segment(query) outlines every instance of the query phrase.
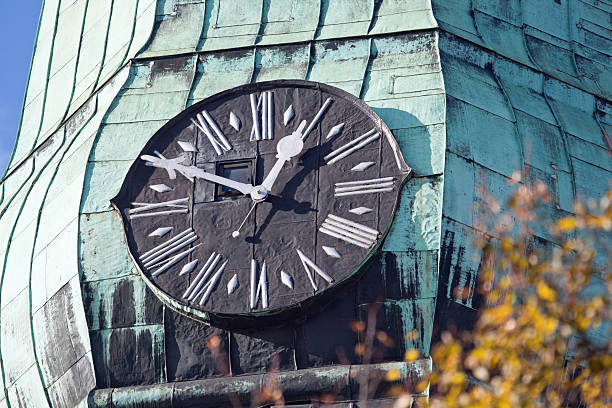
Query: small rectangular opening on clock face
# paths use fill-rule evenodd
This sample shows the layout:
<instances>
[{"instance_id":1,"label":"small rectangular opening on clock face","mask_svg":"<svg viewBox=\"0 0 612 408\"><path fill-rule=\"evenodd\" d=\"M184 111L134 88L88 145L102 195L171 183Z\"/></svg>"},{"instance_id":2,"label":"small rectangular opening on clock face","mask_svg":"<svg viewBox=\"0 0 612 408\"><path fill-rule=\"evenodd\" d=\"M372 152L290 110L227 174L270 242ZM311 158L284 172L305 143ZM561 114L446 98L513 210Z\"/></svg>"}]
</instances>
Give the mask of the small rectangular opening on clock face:
<instances>
[{"instance_id":1,"label":"small rectangular opening on clock face","mask_svg":"<svg viewBox=\"0 0 612 408\"><path fill-rule=\"evenodd\" d=\"M239 182L244 183L251 184L252 179L251 160L243 160L239 161L223 162L217 163L216 173L220 176ZM228 197L239 196L243 194L238 191L224 185L217 185L215 193L216 198L220 199Z\"/></svg>"}]
</instances>

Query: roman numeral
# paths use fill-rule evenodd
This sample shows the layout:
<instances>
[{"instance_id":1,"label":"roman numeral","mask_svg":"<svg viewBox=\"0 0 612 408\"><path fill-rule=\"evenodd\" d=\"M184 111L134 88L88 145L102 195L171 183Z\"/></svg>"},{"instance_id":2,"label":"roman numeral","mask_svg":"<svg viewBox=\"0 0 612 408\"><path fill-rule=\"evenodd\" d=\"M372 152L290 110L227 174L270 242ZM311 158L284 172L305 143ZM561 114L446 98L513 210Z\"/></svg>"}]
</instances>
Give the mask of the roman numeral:
<instances>
[{"instance_id":1,"label":"roman numeral","mask_svg":"<svg viewBox=\"0 0 612 408\"><path fill-rule=\"evenodd\" d=\"M380 134L375 129L371 129L370 131L360 136L348 143L344 145L333 151L324 157L324 159L328 164L332 164L348 156L354 152L362 148L372 142L380 138Z\"/></svg>"},{"instance_id":2,"label":"roman numeral","mask_svg":"<svg viewBox=\"0 0 612 408\"><path fill-rule=\"evenodd\" d=\"M323 105L317 113L307 128L304 132L301 139L305 140L309 133L311 132L321 119L323 115L329 107L332 101L332 99L331 98L327 98Z\"/></svg>"},{"instance_id":3,"label":"roman numeral","mask_svg":"<svg viewBox=\"0 0 612 408\"><path fill-rule=\"evenodd\" d=\"M198 239L193 229L190 228L173 237L161 244L146 252L141 255L140 260L147 269L151 269L160 268L151 274L157 276L164 272L182 260L195 250L196 246L174 255L174 253L183 249Z\"/></svg>"},{"instance_id":4,"label":"roman numeral","mask_svg":"<svg viewBox=\"0 0 612 408\"><path fill-rule=\"evenodd\" d=\"M274 137L274 109L273 92L269 91L261 92L258 102L255 94L250 94L250 101L253 125L250 137L250 141L259 140L272 140ZM261 127L260 124L259 117L261 114Z\"/></svg>"},{"instance_id":5,"label":"roman numeral","mask_svg":"<svg viewBox=\"0 0 612 408\"><path fill-rule=\"evenodd\" d=\"M213 147L217 155L222 155L224 151L228 151L232 149L232 146L219 127L210 114L205 110L204 110L196 115L196 119L190 118L191 122L204 133Z\"/></svg>"},{"instance_id":6,"label":"roman numeral","mask_svg":"<svg viewBox=\"0 0 612 408\"><path fill-rule=\"evenodd\" d=\"M394 177L381 178L364 180L345 182L335 183L335 187L334 194L336 197L353 195L359 195L373 193L388 192L393 190L395 181Z\"/></svg>"},{"instance_id":7,"label":"roman numeral","mask_svg":"<svg viewBox=\"0 0 612 408\"><path fill-rule=\"evenodd\" d=\"M183 298L189 301L195 301L202 295L198 303L201 307L206 304L215 288L226 266L229 261L225 261L214 273L215 268L221 260L221 254L213 252L187 289L183 296Z\"/></svg>"},{"instance_id":8,"label":"roman numeral","mask_svg":"<svg viewBox=\"0 0 612 408\"><path fill-rule=\"evenodd\" d=\"M146 217L179 213L188 213L188 207L185 203L190 199L186 198L179 199L156 203L148 203L132 202L131 205L138 208L133 208L128 211L131 219ZM174 210L150 211L153 210L162 209L165 208L179 208Z\"/></svg>"},{"instance_id":9,"label":"roman numeral","mask_svg":"<svg viewBox=\"0 0 612 408\"><path fill-rule=\"evenodd\" d=\"M309 280L314 290L317 292L318 288L314 280L314 277L310 269L310 268L325 280L329 283L333 283L331 282L335 281L310 259L303 253L298 249L296 249Z\"/></svg>"},{"instance_id":10,"label":"roman numeral","mask_svg":"<svg viewBox=\"0 0 612 408\"><path fill-rule=\"evenodd\" d=\"M268 308L268 291L267 270L265 261L263 262L259 276L259 279L257 279L257 260L252 259L251 263L250 284L250 309L256 309L258 303L261 296L261 304L264 309Z\"/></svg>"},{"instance_id":11,"label":"roman numeral","mask_svg":"<svg viewBox=\"0 0 612 408\"><path fill-rule=\"evenodd\" d=\"M379 232L376 230L350 220L331 214L330 213L319 229L319 231L325 234L366 249L371 247L377 240Z\"/></svg>"}]
</instances>

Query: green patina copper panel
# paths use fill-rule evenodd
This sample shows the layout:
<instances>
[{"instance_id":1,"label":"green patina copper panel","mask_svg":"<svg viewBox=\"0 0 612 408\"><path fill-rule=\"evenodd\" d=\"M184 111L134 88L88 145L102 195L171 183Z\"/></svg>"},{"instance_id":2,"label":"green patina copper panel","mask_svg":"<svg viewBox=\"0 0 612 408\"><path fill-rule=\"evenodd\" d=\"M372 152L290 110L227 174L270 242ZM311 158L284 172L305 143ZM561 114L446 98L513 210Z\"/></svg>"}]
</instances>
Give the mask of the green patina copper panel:
<instances>
[{"instance_id":1,"label":"green patina copper panel","mask_svg":"<svg viewBox=\"0 0 612 408\"><path fill-rule=\"evenodd\" d=\"M240 84L249 83L253 74L255 57L255 50L248 49L221 53L212 53L204 54L199 57L196 74L190 95L190 106L194 101L198 101L223 90L236 86Z\"/></svg>"},{"instance_id":2,"label":"green patina copper panel","mask_svg":"<svg viewBox=\"0 0 612 408\"><path fill-rule=\"evenodd\" d=\"M606 147L605 141L602 136L600 127L595 118L596 100L593 95L562 83L558 81L547 80L544 85L545 94L550 105L563 130L591 143L597 144L602 147Z\"/></svg>"},{"instance_id":3,"label":"green patina copper panel","mask_svg":"<svg viewBox=\"0 0 612 408\"><path fill-rule=\"evenodd\" d=\"M103 82L118 69L122 66L127 56L127 52L130 46L134 33L136 12L139 0L122 0L113 2L112 14L108 28L108 32L105 47L105 55L99 81Z\"/></svg>"},{"instance_id":4,"label":"green patina copper panel","mask_svg":"<svg viewBox=\"0 0 612 408\"><path fill-rule=\"evenodd\" d=\"M167 122L162 120L160 121L150 121L126 123L112 123L101 126L100 131L104 133L104 138L100 140L98 144L101 147L92 152L91 161L98 161L121 160L133 160L137 158L146 141L141 135L152 135Z\"/></svg>"},{"instance_id":5,"label":"green patina copper panel","mask_svg":"<svg viewBox=\"0 0 612 408\"><path fill-rule=\"evenodd\" d=\"M445 111L444 94L438 95L429 95L410 98L371 101L369 104L379 115L392 130L427 125L444 123Z\"/></svg>"},{"instance_id":6,"label":"green patina copper panel","mask_svg":"<svg viewBox=\"0 0 612 408\"><path fill-rule=\"evenodd\" d=\"M521 111L535 117L540 120L556 125L556 120L543 94L543 84L544 76L519 65L502 60L496 60L494 65L495 69L495 74L509 101L513 108Z\"/></svg>"},{"instance_id":7,"label":"green patina copper panel","mask_svg":"<svg viewBox=\"0 0 612 408\"><path fill-rule=\"evenodd\" d=\"M101 213L84 214L80 216L80 242L79 252L81 256L81 278L84 282L101 280L135 274L136 270L132 260L123 242L123 232L121 226L121 219L113 212L109 211ZM102 236L106 237L106 250L102 253L98 254L99 241L95 238Z\"/></svg>"},{"instance_id":8,"label":"green patina copper panel","mask_svg":"<svg viewBox=\"0 0 612 408\"><path fill-rule=\"evenodd\" d=\"M383 0L385 1L375 2L375 7L374 16L369 34L379 34L395 32L402 27L402 31L428 29L438 27L432 12L430 0Z\"/></svg>"},{"instance_id":9,"label":"green patina copper panel","mask_svg":"<svg viewBox=\"0 0 612 408\"><path fill-rule=\"evenodd\" d=\"M96 372L96 380L98 387L103 388L120 386L128 381L139 383L143 382L150 378L154 378L158 382L165 382L164 361L164 325L150 325L136 327L109 329L90 332ZM124 365L134 367L134 371L119 373L112 377L102 369L103 365ZM130 353L124 354L129 349Z\"/></svg>"},{"instance_id":10,"label":"green patina copper panel","mask_svg":"<svg viewBox=\"0 0 612 408\"><path fill-rule=\"evenodd\" d=\"M610 150L584 141L571 135L567 135L567 149L570 153L571 156L583 161L588 162L592 164L608 171L608 172L612 172L612 161L610 157Z\"/></svg>"},{"instance_id":11,"label":"green patina copper panel","mask_svg":"<svg viewBox=\"0 0 612 408\"><path fill-rule=\"evenodd\" d=\"M442 195L443 181L442 177L415 178L410 180L403 189L398 210L391 229L382 247L383 251L402 251L407 249L422 250L437 250L440 246L440 225L442 209Z\"/></svg>"},{"instance_id":12,"label":"green patina copper panel","mask_svg":"<svg viewBox=\"0 0 612 408\"><path fill-rule=\"evenodd\" d=\"M28 291L22 291L13 301L5 305L2 309L2 324L0 327L0 335L2 335L2 340L1 349L3 358L4 386L9 387L19 380L29 369L34 368L36 371L35 358L33 352L33 343L29 324L23 324L29 321L24 319L24 316L28 316L29 300ZM14 387L24 391L18 383ZM36 388L41 388L40 379L38 378L38 384Z\"/></svg>"},{"instance_id":13,"label":"green patina copper panel","mask_svg":"<svg viewBox=\"0 0 612 408\"><path fill-rule=\"evenodd\" d=\"M31 71L28 82L27 90L27 94L25 98L25 107L40 95L44 93L48 75L48 69L50 62L51 53L53 46L53 34L55 31L57 13L60 6L60 0L50 0L45 2L44 6L41 11L41 18L39 24L39 31L36 40L32 63Z\"/></svg>"},{"instance_id":14,"label":"green patina copper panel","mask_svg":"<svg viewBox=\"0 0 612 408\"><path fill-rule=\"evenodd\" d=\"M444 124L434 124L436 125L420 126L393 130L393 134L398 142L404 157L418 175L428 175L441 174L444 169L444 155L446 135L446 130Z\"/></svg>"},{"instance_id":15,"label":"green patina copper panel","mask_svg":"<svg viewBox=\"0 0 612 408\"><path fill-rule=\"evenodd\" d=\"M492 73L475 66L456 69L451 58L444 65L444 76L454 79L445 82L447 93L452 96L471 105L479 107L485 107L491 113L509 121L515 121L514 115L504 93L497 84L492 76ZM471 83L474 86L464 86ZM469 74L465 73L466 70L471 72Z\"/></svg>"},{"instance_id":16,"label":"green patina copper panel","mask_svg":"<svg viewBox=\"0 0 612 408\"><path fill-rule=\"evenodd\" d=\"M319 13L321 0L307 0L303 1L289 0L264 0L262 17L263 31L260 38L257 39L257 45L267 45L308 41L313 38L319 22Z\"/></svg>"},{"instance_id":17,"label":"green patina copper panel","mask_svg":"<svg viewBox=\"0 0 612 408\"><path fill-rule=\"evenodd\" d=\"M89 330L97 330L124 327L144 326L155 322L155 316L160 316L161 305L147 287L143 280L136 275L127 275L129 276L83 282L83 300L88 311L87 320ZM140 305L134 309L133 305Z\"/></svg>"},{"instance_id":18,"label":"green patina copper panel","mask_svg":"<svg viewBox=\"0 0 612 408\"><path fill-rule=\"evenodd\" d=\"M491 113L485 109L487 105L475 106L449 96L447 100L447 117L453 124L453 137L448 139L447 144L448 150L479 163L510 178L515 171L519 171L523 167L522 146L514 123ZM504 135L504 143L490 143L492 132L497 135ZM447 84L453 80L452 76L448 79ZM478 122L480 126L473 125Z\"/></svg>"},{"instance_id":19,"label":"green patina copper panel","mask_svg":"<svg viewBox=\"0 0 612 408\"><path fill-rule=\"evenodd\" d=\"M131 160L120 161L89 162L87 165L84 192L81 210L84 213L92 213L108 211L112 208L109 199L115 196L119 191L119 184L124 177L131 163Z\"/></svg>"},{"instance_id":20,"label":"green patina copper panel","mask_svg":"<svg viewBox=\"0 0 612 408\"><path fill-rule=\"evenodd\" d=\"M498 53L553 76L585 90L609 98L612 81L610 71L612 42L609 38L612 31L612 24L609 18L609 10L590 2L555 2L542 7L541 2L532 0L524 2L513 1L509 4L498 2L459 0L451 2L434 0L433 5L434 14L444 29L460 37L494 50Z\"/></svg>"},{"instance_id":21,"label":"green patina copper panel","mask_svg":"<svg viewBox=\"0 0 612 408\"><path fill-rule=\"evenodd\" d=\"M591 198L600 199L605 196L605 195L609 189L609 181L612 176L612 173L589 163L578 159L573 159L572 162L575 178L576 197L582 199Z\"/></svg>"},{"instance_id":22,"label":"green patina copper panel","mask_svg":"<svg viewBox=\"0 0 612 408\"><path fill-rule=\"evenodd\" d=\"M243 2L235 1L224 1L206 0L206 12L204 26L202 32L202 39L197 49L205 51L236 48L254 45L258 34L259 33L264 0L255 0Z\"/></svg>"},{"instance_id":23,"label":"green patina copper panel","mask_svg":"<svg viewBox=\"0 0 612 408\"><path fill-rule=\"evenodd\" d=\"M74 92L74 104L78 106L89 98L96 84L104 57L105 47L105 41L108 31L111 14L111 0L92 1L90 0L84 22L83 35L76 77L76 84Z\"/></svg>"},{"instance_id":24,"label":"green patina copper panel","mask_svg":"<svg viewBox=\"0 0 612 408\"><path fill-rule=\"evenodd\" d=\"M320 22L315 38L320 39L326 39L366 35L370 26L374 11L374 1L364 0L322 0Z\"/></svg>"},{"instance_id":25,"label":"green patina copper panel","mask_svg":"<svg viewBox=\"0 0 612 408\"><path fill-rule=\"evenodd\" d=\"M565 171L570 171L569 158L566 151L563 137L558 127L547 123L525 113L518 111L516 112L517 122L517 129L522 138L525 151L525 162L544 171L549 171L553 165Z\"/></svg>"},{"instance_id":26,"label":"green patina copper panel","mask_svg":"<svg viewBox=\"0 0 612 408\"><path fill-rule=\"evenodd\" d=\"M307 43L303 45L289 45L274 47L257 48L255 59L255 73L254 78L256 82L280 79L304 79L307 75L310 58L310 47Z\"/></svg>"},{"instance_id":27,"label":"green patina copper panel","mask_svg":"<svg viewBox=\"0 0 612 408\"><path fill-rule=\"evenodd\" d=\"M156 14L155 23L151 40L147 45L145 50L140 56L145 57L149 57L157 55L170 55L194 51L197 47L204 22L205 14L205 1L189 2L177 2L173 0L163 0L158 3L158 10Z\"/></svg>"},{"instance_id":28,"label":"green patina copper panel","mask_svg":"<svg viewBox=\"0 0 612 408\"><path fill-rule=\"evenodd\" d=\"M326 41L316 42L311 57L313 61L307 80L322 82L333 85L353 94L359 96L364 76L370 55L370 42L366 39L360 39L358 40L346 40Z\"/></svg>"},{"instance_id":29,"label":"green patina copper panel","mask_svg":"<svg viewBox=\"0 0 612 408\"><path fill-rule=\"evenodd\" d=\"M451 152L447 150L445 161L445 174L447 181L444 188L443 203L443 215L468 226L474 225L473 211L475 195L473 187L476 180L472 161ZM452 141L448 140L449 144Z\"/></svg>"},{"instance_id":30,"label":"green patina copper panel","mask_svg":"<svg viewBox=\"0 0 612 408\"><path fill-rule=\"evenodd\" d=\"M7 390L9 400L21 404L18 406L27 407L41 407L48 406L48 401L46 400L44 390L40 382L39 373L36 367L34 365L25 373L12 385Z\"/></svg>"}]
</instances>

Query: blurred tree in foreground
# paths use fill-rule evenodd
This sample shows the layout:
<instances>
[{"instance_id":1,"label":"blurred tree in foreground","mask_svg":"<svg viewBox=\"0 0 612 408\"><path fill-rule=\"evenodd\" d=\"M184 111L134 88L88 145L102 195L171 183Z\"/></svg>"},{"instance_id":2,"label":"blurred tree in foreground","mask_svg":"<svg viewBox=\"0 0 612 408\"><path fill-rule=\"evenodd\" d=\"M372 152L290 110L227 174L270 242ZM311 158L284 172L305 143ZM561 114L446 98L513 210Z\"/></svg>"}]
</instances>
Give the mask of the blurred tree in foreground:
<instances>
[{"instance_id":1,"label":"blurred tree in foreground","mask_svg":"<svg viewBox=\"0 0 612 408\"><path fill-rule=\"evenodd\" d=\"M510 202L513 215L500 214L498 205L491 201L490 207L494 223L492 236L501 237L500 240L485 238L475 244L482 250L483 260L480 273L480 294L484 301L478 321L472 331L453 330L442 333L440 342L432 347L434 373L431 378L431 407L553 407L581 406L594 407L612 406L612 376L611 309L610 296L612 285L610 250L612 222L612 190L598 202L592 201L587 205L577 204L573 215L557 220L551 228L555 243L544 248L534 248L531 225L544 222L537 216L550 202L548 191L543 182L531 186L519 185Z\"/></svg>"},{"instance_id":2,"label":"blurred tree in foreground","mask_svg":"<svg viewBox=\"0 0 612 408\"><path fill-rule=\"evenodd\" d=\"M503 211L493 198L486 199L492 224L476 245L482 252L478 295L482 298L479 317L473 328L451 328L441 334L439 343L432 344L433 374L416 384L403 384L399 370L392 369L383 377L378 373L360 378L360 407L365 407L380 383L387 383L390 398L381 405L391 408L428 407L612 407L612 305L610 295L612 287L612 233L612 189L598 201L575 205L574 214L557 220L550 225L550 241L539 245L534 230L551 223L549 209L552 204L546 185L538 181L534 185L518 184L518 177L513 182L518 186L509 203L511 211ZM377 351L374 341L375 337L383 347L392 347L393 341L384 332L376 331L375 311L363 322L353 322L352 329L364 340L355 347L355 354L362 356L364 364L370 363ZM283 391L275 381L270 381L263 392L255 397L259 407L263 402L274 402L276 407L284 406ZM324 406L338 400L339 395L325 394L313 399L313 406ZM406 352L405 361L411 363L422 357L414 349ZM430 400L422 397L429 387Z\"/></svg>"}]
</instances>

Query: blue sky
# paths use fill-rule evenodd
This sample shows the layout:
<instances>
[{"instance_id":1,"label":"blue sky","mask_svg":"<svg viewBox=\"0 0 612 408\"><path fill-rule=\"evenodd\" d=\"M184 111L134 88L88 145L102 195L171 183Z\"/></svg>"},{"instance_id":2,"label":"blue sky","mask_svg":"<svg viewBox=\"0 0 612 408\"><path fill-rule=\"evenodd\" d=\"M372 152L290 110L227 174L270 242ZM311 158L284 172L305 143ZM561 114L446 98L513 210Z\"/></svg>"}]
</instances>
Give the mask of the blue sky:
<instances>
[{"instance_id":1,"label":"blue sky","mask_svg":"<svg viewBox=\"0 0 612 408\"><path fill-rule=\"evenodd\" d=\"M5 17L0 25L0 49L3 55L0 67L0 176L3 175L12 151L17 133L19 122L36 32L42 1L38 0L3 1L3 12Z\"/></svg>"}]
</instances>

